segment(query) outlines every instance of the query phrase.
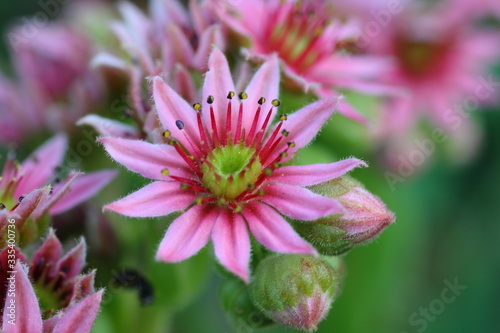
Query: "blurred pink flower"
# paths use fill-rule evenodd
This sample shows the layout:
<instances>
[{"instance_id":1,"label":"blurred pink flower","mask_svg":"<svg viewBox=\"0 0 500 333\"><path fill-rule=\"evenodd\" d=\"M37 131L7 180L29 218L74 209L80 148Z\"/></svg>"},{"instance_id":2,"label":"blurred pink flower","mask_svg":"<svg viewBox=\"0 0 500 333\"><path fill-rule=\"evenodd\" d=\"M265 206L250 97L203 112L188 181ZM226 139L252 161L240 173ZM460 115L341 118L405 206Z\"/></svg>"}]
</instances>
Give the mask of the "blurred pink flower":
<instances>
[{"instance_id":1,"label":"blurred pink flower","mask_svg":"<svg viewBox=\"0 0 500 333\"><path fill-rule=\"evenodd\" d=\"M382 57L350 54L341 46L351 44L358 32L350 21L345 22L334 15L335 11L332 5L322 0L301 1L291 0L269 0L242 1L233 6L227 1L212 0L212 6L222 21L237 34L246 38L249 46L243 50L247 57L257 61L266 60L278 53L285 76L292 85L300 87L306 91L310 90L320 97L336 95L336 89L347 89L375 95L394 93L398 90L381 84L376 80L391 67L391 61ZM348 103L344 101L339 106L339 111L346 116L359 121L364 121L364 117Z\"/></svg>"},{"instance_id":2,"label":"blurred pink flower","mask_svg":"<svg viewBox=\"0 0 500 333\"><path fill-rule=\"evenodd\" d=\"M5 277L5 294L6 296L3 308L2 327L2 332L9 333L25 332L34 333L88 333L90 332L98 312L103 292L103 290L85 296L82 299L76 300L63 310L48 319L44 320L36 294L34 287L30 281L28 274L28 269L18 260L16 264L9 265L2 268L7 270L2 272Z\"/></svg>"},{"instance_id":3,"label":"blurred pink flower","mask_svg":"<svg viewBox=\"0 0 500 333\"><path fill-rule=\"evenodd\" d=\"M164 128L168 144L151 144L143 141L108 137L100 139L110 156L130 170L156 181L104 208L130 217L151 217L167 215L180 210L186 210L169 227L160 245L156 256L159 261L179 262L197 253L212 238L217 258L226 268L245 281L249 282L250 231L257 241L273 251L309 254L316 254L315 249L297 234L281 214L297 220L312 220L325 216L343 213L345 209L336 201L313 193L304 187L338 177L364 163L356 158L323 165L283 166L298 149L308 144L331 115L338 103L338 98L330 97L307 106L289 116L281 115L277 124L271 127L271 121L276 115L278 106L279 70L277 58L272 58L260 67L243 93L236 96L226 57L217 48L211 54L203 88L203 103L194 105L195 110L159 77L153 79L154 99L159 118Z\"/></svg>"},{"instance_id":4,"label":"blurred pink flower","mask_svg":"<svg viewBox=\"0 0 500 333\"><path fill-rule=\"evenodd\" d=\"M40 132L47 130L54 132L71 129L74 125L75 121L90 111L94 111L104 97L105 88L100 75L89 68L89 62L94 51L90 42L84 35L65 23L53 23L37 29L35 35L27 35L28 26L22 25L13 29L8 34L14 66L16 70L14 79L7 79L0 74L0 87L8 90L0 94L0 116L2 120L1 129L8 129L0 131L0 141L9 142L16 142L24 140L35 132Z\"/></svg>"},{"instance_id":5,"label":"blurred pink flower","mask_svg":"<svg viewBox=\"0 0 500 333\"><path fill-rule=\"evenodd\" d=\"M473 135L469 112L480 105L490 103L495 97L499 85L488 72L488 68L500 55L499 43L500 35L487 29L478 29L473 26L473 21L468 17L461 15L445 6L420 7L414 4L406 6L404 12L392 18L387 27L381 29L379 34L370 40L365 51L376 55L393 56L398 63L392 71L385 73L383 79L388 84L402 86L409 91L408 96L387 99L382 109L382 116L379 120L377 136L394 144L401 144L416 127L423 118L447 133L462 134L473 140L477 135Z\"/></svg>"},{"instance_id":6,"label":"blurred pink flower","mask_svg":"<svg viewBox=\"0 0 500 333\"><path fill-rule=\"evenodd\" d=\"M57 214L68 210L93 196L115 177L116 172L111 170L100 171L86 175L80 172L71 171L65 180L59 181L56 177L57 168L62 166L68 140L62 135L57 135L36 150L20 166L12 157L8 156L0 178L0 227L3 231L9 218L16 218L16 228L21 232L29 219L33 222L39 221L46 213ZM53 181L55 185L48 185Z\"/></svg>"}]
</instances>

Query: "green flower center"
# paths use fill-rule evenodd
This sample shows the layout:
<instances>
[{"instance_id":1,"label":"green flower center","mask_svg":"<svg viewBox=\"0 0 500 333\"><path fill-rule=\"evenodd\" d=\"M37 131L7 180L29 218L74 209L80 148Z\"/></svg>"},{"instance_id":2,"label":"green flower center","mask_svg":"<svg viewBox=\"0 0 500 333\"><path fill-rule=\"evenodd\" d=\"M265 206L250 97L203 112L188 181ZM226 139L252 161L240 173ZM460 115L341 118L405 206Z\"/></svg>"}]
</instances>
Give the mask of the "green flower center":
<instances>
[{"instance_id":1,"label":"green flower center","mask_svg":"<svg viewBox=\"0 0 500 333\"><path fill-rule=\"evenodd\" d=\"M256 152L254 148L248 147L241 143L236 145L232 144L215 148L208 156L202 167L203 176L202 181L205 187L209 189L213 195L231 201L247 190L252 188L262 172L262 165L258 157L254 157Z\"/></svg>"}]
</instances>

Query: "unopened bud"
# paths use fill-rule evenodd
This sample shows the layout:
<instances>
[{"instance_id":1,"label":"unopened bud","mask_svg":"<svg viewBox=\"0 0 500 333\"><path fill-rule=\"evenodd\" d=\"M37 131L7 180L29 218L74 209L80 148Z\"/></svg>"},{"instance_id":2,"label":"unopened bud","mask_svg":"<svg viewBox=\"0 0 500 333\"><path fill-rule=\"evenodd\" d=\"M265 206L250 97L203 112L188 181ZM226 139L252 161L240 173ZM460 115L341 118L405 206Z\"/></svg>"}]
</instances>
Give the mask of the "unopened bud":
<instances>
[{"instance_id":1,"label":"unopened bud","mask_svg":"<svg viewBox=\"0 0 500 333\"><path fill-rule=\"evenodd\" d=\"M309 187L314 192L330 198L334 198L342 204L347 212L342 215L333 216L319 219L315 221L305 223L301 222L295 222L294 225L298 233L304 238L313 244L320 253L326 255L338 255L345 252L354 246L358 244L370 241L376 237L390 224L395 221L395 216L378 197L366 190L362 184L356 180L348 176L343 176L324 183Z\"/></svg>"},{"instance_id":2,"label":"unopened bud","mask_svg":"<svg viewBox=\"0 0 500 333\"><path fill-rule=\"evenodd\" d=\"M250 294L253 302L265 315L286 326L307 332L312 332L316 330L318 325L327 315L339 285L340 281L339 272L328 262L322 259L303 255L280 254L270 256L261 261L257 267L254 278L250 285Z\"/></svg>"}]
</instances>

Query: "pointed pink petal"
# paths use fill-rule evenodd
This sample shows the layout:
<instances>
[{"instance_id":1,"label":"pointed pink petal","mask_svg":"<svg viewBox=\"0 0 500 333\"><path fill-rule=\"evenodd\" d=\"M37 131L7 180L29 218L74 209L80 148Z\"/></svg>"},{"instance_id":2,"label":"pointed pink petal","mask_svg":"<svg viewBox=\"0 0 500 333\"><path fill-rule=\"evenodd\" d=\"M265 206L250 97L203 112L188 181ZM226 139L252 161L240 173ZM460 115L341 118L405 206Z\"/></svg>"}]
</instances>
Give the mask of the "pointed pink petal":
<instances>
[{"instance_id":1,"label":"pointed pink petal","mask_svg":"<svg viewBox=\"0 0 500 333\"><path fill-rule=\"evenodd\" d=\"M173 87L175 88L174 90L178 92L181 97L188 101L194 101L197 90L193 78L191 74L184 66L180 64L176 64L174 71Z\"/></svg>"},{"instance_id":2,"label":"pointed pink petal","mask_svg":"<svg viewBox=\"0 0 500 333\"><path fill-rule=\"evenodd\" d=\"M251 127L258 104L258 100L263 97L267 100L262 106L262 110L257 125L257 129L260 129L265 119L270 108L272 108L272 115L270 119L273 120L278 108L272 106L271 101L279 97L280 69L277 57L274 54L270 59L263 64L255 74L245 90L248 95L248 99L243 101L247 108L243 115L243 127L249 130Z\"/></svg>"},{"instance_id":3,"label":"pointed pink petal","mask_svg":"<svg viewBox=\"0 0 500 333\"><path fill-rule=\"evenodd\" d=\"M339 78L346 78L350 79L361 78L368 78L375 79L386 73L395 66L394 60L390 58L376 56L354 55L332 55L315 64L309 71L308 74L318 81L327 83Z\"/></svg>"},{"instance_id":4,"label":"pointed pink petal","mask_svg":"<svg viewBox=\"0 0 500 333\"><path fill-rule=\"evenodd\" d=\"M56 136L41 146L26 159L22 164L18 174L23 176L23 177L15 191L14 195L17 197L25 195L36 188L46 185L55 174L56 167L60 165L64 157L67 145L67 137L61 134Z\"/></svg>"},{"instance_id":5,"label":"pointed pink petal","mask_svg":"<svg viewBox=\"0 0 500 333\"><path fill-rule=\"evenodd\" d=\"M35 190L25 196L17 208L12 212L19 216L19 220L17 222L17 226L21 231L26 219L31 216L34 220L38 220L37 212L41 207L45 205L49 198L50 188L47 186L42 188Z\"/></svg>"},{"instance_id":6,"label":"pointed pink petal","mask_svg":"<svg viewBox=\"0 0 500 333\"><path fill-rule=\"evenodd\" d=\"M43 324L37 297L22 264L18 261L14 268L15 273L10 276L14 278L7 281L9 287L7 288L15 289L15 292L7 293L3 315L3 333L42 333ZM10 312L9 307L10 304L15 304L15 319L9 316ZM11 288L11 283L15 284ZM12 324L9 323L10 320Z\"/></svg>"},{"instance_id":7,"label":"pointed pink petal","mask_svg":"<svg viewBox=\"0 0 500 333\"><path fill-rule=\"evenodd\" d=\"M205 246L208 241L219 212L217 208L213 208L197 205L195 205L176 219L169 227L160 245L156 255L157 261L170 262L178 262L186 259L197 253L201 248Z\"/></svg>"},{"instance_id":8,"label":"pointed pink petal","mask_svg":"<svg viewBox=\"0 0 500 333\"><path fill-rule=\"evenodd\" d=\"M81 176L74 181L70 188L50 209L50 214L58 214L64 211L66 211L83 202L95 195L117 175L117 171L113 170L105 170ZM59 190L57 184L54 188L54 192Z\"/></svg>"},{"instance_id":9,"label":"pointed pink petal","mask_svg":"<svg viewBox=\"0 0 500 333\"><path fill-rule=\"evenodd\" d=\"M35 211L32 216L36 221L41 217L53 206L66 195L75 181L79 176L83 175L83 173L77 172L71 172L66 180L62 184L58 184L54 187L52 192L43 203L40 203Z\"/></svg>"},{"instance_id":10,"label":"pointed pink petal","mask_svg":"<svg viewBox=\"0 0 500 333\"><path fill-rule=\"evenodd\" d=\"M139 136L137 129L132 126L124 124L120 122L95 115L90 114L84 117L79 120L76 125L80 126L84 125L88 125L92 127L102 136L109 136L125 138L134 138L138 140Z\"/></svg>"},{"instance_id":11,"label":"pointed pink petal","mask_svg":"<svg viewBox=\"0 0 500 333\"><path fill-rule=\"evenodd\" d=\"M226 42L222 31L220 25L214 24L206 29L202 34L200 40L195 56L193 60L193 65L198 71L203 72L207 71L208 67L208 62L209 56L213 48L213 45L217 45L220 49L224 50ZM194 1L189 2L194 4Z\"/></svg>"},{"instance_id":12,"label":"pointed pink petal","mask_svg":"<svg viewBox=\"0 0 500 333\"><path fill-rule=\"evenodd\" d=\"M207 102L207 99L210 95L214 97L214 101L212 105L214 110L214 114L218 130L219 138L225 129L226 117L228 105L228 101L227 96L230 91L235 92L235 87L227 60L223 53L216 47L215 47L210 55L208 63L209 70L206 74L204 82L202 95L203 97L202 105L205 122L210 128L210 106ZM237 111L235 108L236 103L231 100L232 108L232 123L235 124L237 117Z\"/></svg>"},{"instance_id":13,"label":"pointed pink petal","mask_svg":"<svg viewBox=\"0 0 500 333\"><path fill-rule=\"evenodd\" d=\"M265 204L257 202L253 202L245 207L243 214L247 222L251 232L255 239L272 251L287 253L310 254L316 254L315 249L297 234L288 222L274 209Z\"/></svg>"},{"instance_id":14,"label":"pointed pink petal","mask_svg":"<svg viewBox=\"0 0 500 333\"><path fill-rule=\"evenodd\" d=\"M308 186L324 182L341 176L355 168L361 166L367 166L366 163L358 159L352 158L327 164L318 164L298 166L288 166L282 167L274 171L269 180L274 181L285 185Z\"/></svg>"},{"instance_id":15,"label":"pointed pink petal","mask_svg":"<svg viewBox=\"0 0 500 333\"><path fill-rule=\"evenodd\" d=\"M164 216L176 211L185 209L195 201L195 194L181 189L178 182L157 181L152 183L129 195L104 207L105 210L111 210L123 215L134 217L149 217Z\"/></svg>"},{"instance_id":16,"label":"pointed pink petal","mask_svg":"<svg viewBox=\"0 0 500 333\"><path fill-rule=\"evenodd\" d=\"M223 266L249 284L250 240L246 224L241 214L237 214L233 213L228 210L223 210L219 215L214 225L212 233L212 241L214 245L215 255Z\"/></svg>"},{"instance_id":17,"label":"pointed pink petal","mask_svg":"<svg viewBox=\"0 0 500 333\"><path fill-rule=\"evenodd\" d=\"M343 214L345 210L340 203L335 200L314 193L307 189L296 186L271 184L273 185L262 185L265 194L260 200L273 206L281 213L293 219L306 221L315 220L319 218L332 215Z\"/></svg>"},{"instance_id":18,"label":"pointed pink petal","mask_svg":"<svg viewBox=\"0 0 500 333\"><path fill-rule=\"evenodd\" d=\"M190 41L186 35L181 29L181 28L175 25L169 25L167 28L167 37L169 42L164 49L163 52L167 52L170 54L171 60L173 60L172 64L179 63L187 65L194 59L194 51Z\"/></svg>"},{"instance_id":19,"label":"pointed pink petal","mask_svg":"<svg viewBox=\"0 0 500 333\"><path fill-rule=\"evenodd\" d=\"M368 123L367 119L346 100L342 100L338 107L338 109L339 113L346 117L363 124L367 125Z\"/></svg>"},{"instance_id":20,"label":"pointed pink petal","mask_svg":"<svg viewBox=\"0 0 500 333\"><path fill-rule=\"evenodd\" d=\"M82 237L79 243L73 248L59 261L57 271L65 274L64 277L68 281L79 274L82 270L85 264L86 252L87 247L84 238Z\"/></svg>"},{"instance_id":21,"label":"pointed pink petal","mask_svg":"<svg viewBox=\"0 0 500 333\"><path fill-rule=\"evenodd\" d=\"M165 144L152 144L145 141L106 137L99 140L113 159L122 164L131 171L138 173L147 178L153 179L164 180L171 178L162 174L162 170L169 169L169 175L174 175L182 177L192 177L193 173L189 171L185 163L172 146Z\"/></svg>"},{"instance_id":22,"label":"pointed pink petal","mask_svg":"<svg viewBox=\"0 0 500 333\"><path fill-rule=\"evenodd\" d=\"M315 102L288 116L288 120L284 124L284 128L289 132L289 136L282 140L268 160L273 161L279 154L287 149L287 142L294 142L296 146L288 149L289 155L283 161L290 159L295 151L306 145L316 136L320 129L332 114L338 105L339 99L338 97L328 97Z\"/></svg>"},{"instance_id":23,"label":"pointed pink petal","mask_svg":"<svg viewBox=\"0 0 500 333\"><path fill-rule=\"evenodd\" d=\"M52 333L90 333L96 317L98 313L102 297L104 290L101 290L96 293L82 300L70 308L62 317L55 326Z\"/></svg>"},{"instance_id":24,"label":"pointed pink petal","mask_svg":"<svg viewBox=\"0 0 500 333\"><path fill-rule=\"evenodd\" d=\"M158 76L153 79L153 95L159 118L165 130L169 130L172 134L173 138L177 139L185 147L189 149L191 146L186 136L187 135L194 144L200 141L196 119L196 114L192 107ZM177 127L176 122L178 120L182 121L184 125L182 130Z\"/></svg>"},{"instance_id":25,"label":"pointed pink petal","mask_svg":"<svg viewBox=\"0 0 500 333\"><path fill-rule=\"evenodd\" d=\"M36 282L42 275L51 276L55 276L58 268L57 264L61 258L62 252L62 246L59 240L56 236L53 229L50 228L46 239L42 245L33 255L31 260L30 275Z\"/></svg>"}]
</instances>

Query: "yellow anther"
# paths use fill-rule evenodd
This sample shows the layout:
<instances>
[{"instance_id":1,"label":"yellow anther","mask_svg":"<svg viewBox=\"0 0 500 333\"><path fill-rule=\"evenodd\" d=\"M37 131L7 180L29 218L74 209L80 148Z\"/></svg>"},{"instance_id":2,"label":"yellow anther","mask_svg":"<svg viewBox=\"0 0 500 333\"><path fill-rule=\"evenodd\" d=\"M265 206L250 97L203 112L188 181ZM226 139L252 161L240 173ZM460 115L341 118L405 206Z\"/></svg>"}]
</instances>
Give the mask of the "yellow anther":
<instances>
[{"instance_id":1,"label":"yellow anther","mask_svg":"<svg viewBox=\"0 0 500 333\"><path fill-rule=\"evenodd\" d=\"M162 175L164 176L168 176L170 172L168 169L163 169L161 172Z\"/></svg>"}]
</instances>

